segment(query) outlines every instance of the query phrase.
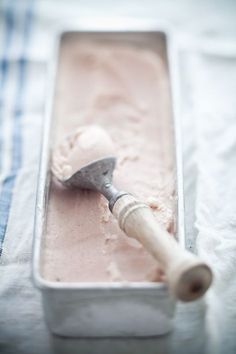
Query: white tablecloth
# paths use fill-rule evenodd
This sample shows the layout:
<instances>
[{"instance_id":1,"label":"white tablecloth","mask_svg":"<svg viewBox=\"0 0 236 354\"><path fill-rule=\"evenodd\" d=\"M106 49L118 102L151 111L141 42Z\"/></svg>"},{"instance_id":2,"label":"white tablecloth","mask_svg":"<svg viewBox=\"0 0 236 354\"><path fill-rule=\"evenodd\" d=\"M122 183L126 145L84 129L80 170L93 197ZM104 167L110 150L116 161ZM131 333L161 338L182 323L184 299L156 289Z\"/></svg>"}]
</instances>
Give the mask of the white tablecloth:
<instances>
[{"instance_id":1,"label":"white tablecloth","mask_svg":"<svg viewBox=\"0 0 236 354\"><path fill-rule=\"evenodd\" d=\"M3 249L0 261L0 353L28 354L55 353L162 353L223 353L232 354L236 352L236 278L235 274L236 260L236 87L236 3L230 0L214 1L176 1L172 0L162 1L56 1L10 1L0 2L0 59L1 63L0 76L0 233ZM178 304L173 333L165 338L117 340L79 340L69 341L51 337L44 323L40 296L30 280L35 196L44 108L45 104L46 68L57 25L71 19L79 21L92 16L101 17L127 16L139 19L149 17L150 21L167 20L175 27L176 40L179 45L179 57L181 80L181 112L184 149L184 177L186 216L187 246L195 250L212 265L215 275L215 281L205 300L185 305Z\"/></svg>"}]
</instances>

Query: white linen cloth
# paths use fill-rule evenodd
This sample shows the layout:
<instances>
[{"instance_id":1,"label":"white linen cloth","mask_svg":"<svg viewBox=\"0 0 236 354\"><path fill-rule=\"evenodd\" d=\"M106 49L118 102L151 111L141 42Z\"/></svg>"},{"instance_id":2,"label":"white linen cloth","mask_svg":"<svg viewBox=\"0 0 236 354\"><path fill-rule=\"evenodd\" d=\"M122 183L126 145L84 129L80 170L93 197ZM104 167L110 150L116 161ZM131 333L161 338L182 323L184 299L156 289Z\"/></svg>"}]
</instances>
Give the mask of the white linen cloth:
<instances>
[{"instance_id":1,"label":"white linen cloth","mask_svg":"<svg viewBox=\"0 0 236 354\"><path fill-rule=\"evenodd\" d=\"M6 1L0 3L1 16L0 29L1 66L0 137L1 168L0 173L0 196L5 189L7 198L0 201L1 233L4 237L2 254L0 260L0 353L29 354L54 353L185 353L223 353L232 354L236 352L236 274L236 122L236 47L234 39L236 32L236 3L232 1L154 1L51 1ZM31 282L31 259L35 198L43 117L46 96L45 91L47 80L46 69L55 31L55 27L71 18L79 20L89 16L115 16L130 16L137 19L144 17L152 21L167 20L176 28L176 39L179 44L179 57L181 80L181 112L183 141L187 247L194 249L212 264L215 275L215 281L205 300L190 304L178 305L173 334L164 338L140 340L136 339L124 340L78 340L70 341L51 337L44 323L40 295ZM13 180L11 196L3 185ZM7 35L5 26L9 26Z\"/></svg>"}]
</instances>

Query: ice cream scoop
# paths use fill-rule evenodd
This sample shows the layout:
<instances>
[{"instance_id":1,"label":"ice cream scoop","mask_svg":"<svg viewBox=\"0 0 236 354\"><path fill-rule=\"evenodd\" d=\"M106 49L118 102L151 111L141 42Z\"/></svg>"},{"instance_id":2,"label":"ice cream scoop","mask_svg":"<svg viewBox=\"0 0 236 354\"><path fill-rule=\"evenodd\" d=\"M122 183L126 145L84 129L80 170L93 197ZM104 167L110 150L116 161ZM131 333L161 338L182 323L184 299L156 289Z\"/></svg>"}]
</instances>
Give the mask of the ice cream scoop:
<instances>
[{"instance_id":1,"label":"ice cream scoop","mask_svg":"<svg viewBox=\"0 0 236 354\"><path fill-rule=\"evenodd\" d=\"M212 272L208 265L196 256L180 247L176 241L162 226L158 224L150 208L145 204L139 201L133 196L126 192L117 190L112 183L113 172L116 164L116 158L114 154L114 148L111 139L102 128L94 126L81 128L69 137L65 141L56 151L54 160L53 171L57 178L67 187L93 190L101 193L108 200L110 210L118 221L120 227L128 236L136 239L144 246L149 253L153 255L160 264L165 273L169 288L173 295L183 301L191 301L196 299L203 295L209 287L212 281ZM86 156L77 158L73 155L82 151L81 139L84 134L87 136L88 142L85 150L88 149ZM96 136L95 140L89 144L91 136Z\"/></svg>"}]
</instances>

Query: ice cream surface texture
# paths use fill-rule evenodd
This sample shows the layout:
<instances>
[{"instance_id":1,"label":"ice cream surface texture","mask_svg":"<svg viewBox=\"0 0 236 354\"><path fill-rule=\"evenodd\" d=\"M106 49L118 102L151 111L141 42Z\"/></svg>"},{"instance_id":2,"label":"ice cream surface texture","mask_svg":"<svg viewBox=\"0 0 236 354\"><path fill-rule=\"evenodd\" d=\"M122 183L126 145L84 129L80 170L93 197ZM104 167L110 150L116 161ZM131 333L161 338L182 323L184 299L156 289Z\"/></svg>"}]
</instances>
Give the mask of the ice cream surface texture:
<instances>
[{"instance_id":1,"label":"ice cream surface texture","mask_svg":"<svg viewBox=\"0 0 236 354\"><path fill-rule=\"evenodd\" d=\"M97 160L103 158L115 155L115 150L112 141L106 131L100 127L95 125L80 127L73 132L62 141L60 145L56 148L53 157L52 171L57 178L62 181L67 179L70 177L84 166Z\"/></svg>"},{"instance_id":2,"label":"ice cream surface texture","mask_svg":"<svg viewBox=\"0 0 236 354\"><path fill-rule=\"evenodd\" d=\"M59 65L54 104L54 133L53 148L58 147L63 139L68 136L67 144L71 144L72 148L68 155L68 146L61 147L68 167L60 169L61 162L55 164L63 177L67 177L90 159L104 154L104 150L99 151L93 150L93 145L101 132L100 127L110 135L111 141L103 141L105 149L109 148L112 141L117 163L113 179L114 184L119 189L128 191L150 205L158 222L172 233L175 227L175 175L173 141L168 76L165 62L154 49L123 42L112 42L108 40L83 40L75 35L64 37L60 50ZM137 241L126 236L120 229L115 219L109 210L105 198L97 192L66 188L52 176L49 194L46 227L42 257L42 274L47 280L66 282L110 282L117 281L128 282L159 281L161 272L159 265ZM86 130L89 125L95 126L90 130Z\"/></svg>"}]
</instances>

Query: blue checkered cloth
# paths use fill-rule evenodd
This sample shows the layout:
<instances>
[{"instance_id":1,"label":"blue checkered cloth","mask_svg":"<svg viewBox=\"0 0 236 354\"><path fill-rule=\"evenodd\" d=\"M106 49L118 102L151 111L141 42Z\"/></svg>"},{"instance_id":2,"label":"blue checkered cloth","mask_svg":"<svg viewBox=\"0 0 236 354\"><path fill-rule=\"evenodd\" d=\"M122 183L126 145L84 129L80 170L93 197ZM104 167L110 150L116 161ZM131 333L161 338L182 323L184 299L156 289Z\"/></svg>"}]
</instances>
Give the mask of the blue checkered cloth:
<instances>
[{"instance_id":1,"label":"blue checkered cloth","mask_svg":"<svg viewBox=\"0 0 236 354\"><path fill-rule=\"evenodd\" d=\"M6 232L16 179L19 171L22 167L24 162L23 157L23 145L24 134L22 120L24 114L26 93L27 73L27 66L28 62L27 57L29 44L33 22L34 0L29 0L21 10L22 14L20 20L21 20L20 29L18 26L19 16L16 11L17 10L16 1L10 0L4 4L1 18L2 24L2 47L0 61L0 212L0 256L2 252L5 234ZM19 29L17 45L15 35ZM9 91L9 85L13 86Z\"/></svg>"}]
</instances>

